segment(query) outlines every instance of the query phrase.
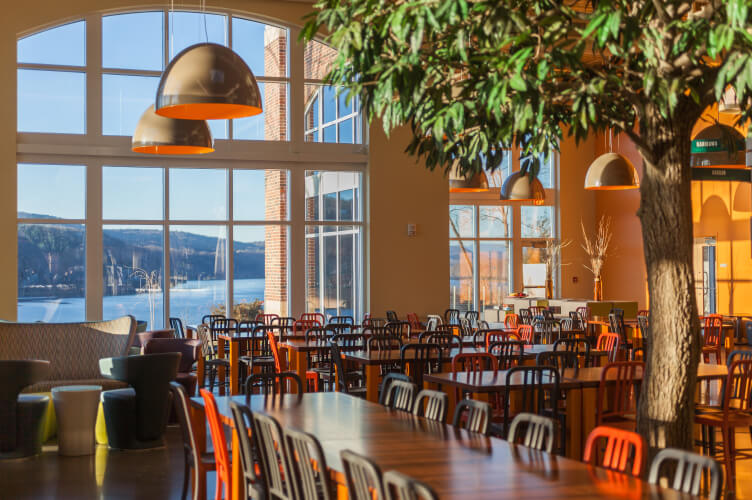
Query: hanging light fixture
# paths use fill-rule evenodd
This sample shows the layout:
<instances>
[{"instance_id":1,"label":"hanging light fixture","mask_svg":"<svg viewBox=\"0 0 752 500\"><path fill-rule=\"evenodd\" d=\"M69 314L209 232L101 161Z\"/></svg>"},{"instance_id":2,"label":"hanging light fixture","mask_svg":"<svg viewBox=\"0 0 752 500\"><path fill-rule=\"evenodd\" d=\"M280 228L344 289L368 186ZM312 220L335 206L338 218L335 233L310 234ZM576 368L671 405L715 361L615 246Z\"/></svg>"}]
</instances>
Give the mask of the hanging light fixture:
<instances>
[{"instance_id":1,"label":"hanging light fixture","mask_svg":"<svg viewBox=\"0 0 752 500\"><path fill-rule=\"evenodd\" d=\"M199 154L209 153L214 151L212 136L206 120L189 120L168 118L156 114L154 105L151 105L141 116L132 138L132 151L140 153L174 155Z\"/></svg>"},{"instance_id":2,"label":"hanging light fixture","mask_svg":"<svg viewBox=\"0 0 752 500\"><path fill-rule=\"evenodd\" d=\"M489 190L489 186L487 177L484 172L478 172L469 177L462 175L459 171L459 162L455 162L449 173L449 191L454 193L471 192L484 192Z\"/></svg>"},{"instance_id":3,"label":"hanging light fixture","mask_svg":"<svg viewBox=\"0 0 752 500\"><path fill-rule=\"evenodd\" d=\"M718 112L724 114L739 115L742 111L734 86L728 86L725 91L718 105Z\"/></svg>"},{"instance_id":4,"label":"hanging light fixture","mask_svg":"<svg viewBox=\"0 0 752 500\"><path fill-rule=\"evenodd\" d=\"M156 114L171 118L201 120L238 118L252 116L262 113L261 95L255 78L250 69L240 56L227 47L212 43L201 43L189 47L180 52L170 63L160 79L156 99Z\"/></svg>"},{"instance_id":5,"label":"hanging light fixture","mask_svg":"<svg viewBox=\"0 0 752 500\"><path fill-rule=\"evenodd\" d=\"M502 185L500 196L500 200L520 202L530 202L535 205L543 205L545 201L545 190L539 179L535 177L531 180L529 175L525 172L517 171L507 177Z\"/></svg>"},{"instance_id":6,"label":"hanging light fixture","mask_svg":"<svg viewBox=\"0 0 752 500\"><path fill-rule=\"evenodd\" d=\"M621 155L616 153L611 152L599 156L589 167L586 175L584 188L588 190L617 190L634 189L639 187L639 180L635 168L628 159Z\"/></svg>"}]
</instances>

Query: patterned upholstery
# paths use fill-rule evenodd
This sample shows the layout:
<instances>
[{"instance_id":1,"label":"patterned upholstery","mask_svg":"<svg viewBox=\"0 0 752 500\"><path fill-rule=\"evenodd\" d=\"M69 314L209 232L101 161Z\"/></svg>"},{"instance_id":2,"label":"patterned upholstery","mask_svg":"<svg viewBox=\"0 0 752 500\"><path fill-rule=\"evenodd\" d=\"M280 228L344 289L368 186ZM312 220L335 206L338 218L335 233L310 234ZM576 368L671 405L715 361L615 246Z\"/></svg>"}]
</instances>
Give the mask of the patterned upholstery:
<instances>
[{"instance_id":1,"label":"patterned upholstery","mask_svg":"<svg viewBox=\"0 0 752 500\"><path fill-rule=\"evenodd\" d=\"M113 386L103 381L99 368L99 359L104 358L122 356L126 354L134 339L136 322L133 316L124 316L115 320L81 323L20 323L0 322L0 359L7 360L20 359L43 359L51 362L49 379L25 388L23 392L47 392L53 387L63 385L95 384Z\"/></svg>"}]
</instances>

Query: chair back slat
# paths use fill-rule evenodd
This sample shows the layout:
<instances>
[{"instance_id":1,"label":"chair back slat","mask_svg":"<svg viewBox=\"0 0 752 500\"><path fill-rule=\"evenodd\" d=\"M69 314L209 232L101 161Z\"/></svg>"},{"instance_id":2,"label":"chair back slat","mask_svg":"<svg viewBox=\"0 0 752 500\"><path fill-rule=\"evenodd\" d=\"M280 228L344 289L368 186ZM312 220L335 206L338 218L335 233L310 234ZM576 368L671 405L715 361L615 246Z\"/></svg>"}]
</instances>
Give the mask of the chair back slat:
<instances>
[{"instance_id":1,"label":"chair back slat","mask_svg":"<svg viewBox=\"0 0 752 500\"><path fill-rule=\"evenodd\" d=\"M290 477L282 429L278 421L270 415L254 412L252 416L253 426L253 437L258 455L259 466L264 478L269 497L278 500L291 500L294 496L290 490L291 482L284 479Z\"/></svg>"},{"instance_id":2,"label":"chair back slat","mask_svg":"<svg viewBox=\"0 0 752 500\"><path fill-rule=\"evenodd\" d=\"M511 424L507 438L509 442L514 443L518 442L518 430L524 427L525 434L522 436L521 444L526 447L551 453L553 448L555 427L553 419L530 413L524 412L516 415Z\"/></svg>"},{"instance_id":3,"label":"chair back slat","mask_svg":"<svg viewBox=\"0 0 752 500\"><path fill-rule=\"evenodd\" d=\"M589 434L585 447L583 461L622 473L629 473L635 477L640 477L644 460L645 446L642 438L638 433L605 426L598 426ZM601 462L596 464L597 448L599 443L603 438L607 441ZM632 468L628 467L631 460Z\"/></svg>"},{"instance_id":4,"label":"chair back slat","mask_svg":"<svg viewBox=\"0 0 752 500\"><path fill-rule=\"evenodd\" d=\"M348 495L351 500L385 500L385 496L382 483L382 474L380 468L373 462L364 456L358 454L349 450L342 450L340 454L344 469L348 490Z\"/></svg>"},{"instance_id":5,"label":"chair back slat","mask_svg":"<svg viewBox=\"0 0 752 500\"><path fill-rule=\"evenodd\" d=\"M673 479L667 478L672 489L695 496L699 496L703 493L702 488L703 477L706 471L709 475L707 496L711 500L720 500L723 487L723 475L720 465L713 458L704 456L684 450L668 448L659 451L652 462L648 477L648 483L659 485L661 478L671 474L671 464L674 468Z\"/></svg>"},{"instance_id":6,"label":"chair back slat","mask_svg":"<svg viewBox=\"0 0 752 500\"><path fill-rule=\"evenodd\" d=\"M328 469L323 450L317 438L311 434L289 428L284 428L283 433L289 470L295 499L308 499L329 500L333 497L332 493L333 489L329 479Z\"/></svg>"},{"instance_id":7,"label":"chair back slat","mask_svg":"<svg viewBox=\"0 0 752 500\"><path fill-rule=\"evenodd\" d=\"M448 395L443 392L427 389L423 389L416 395L413 412L417 416L422 416L427 419L445 423L448 409Z\"/></svg>"}]
</instances>

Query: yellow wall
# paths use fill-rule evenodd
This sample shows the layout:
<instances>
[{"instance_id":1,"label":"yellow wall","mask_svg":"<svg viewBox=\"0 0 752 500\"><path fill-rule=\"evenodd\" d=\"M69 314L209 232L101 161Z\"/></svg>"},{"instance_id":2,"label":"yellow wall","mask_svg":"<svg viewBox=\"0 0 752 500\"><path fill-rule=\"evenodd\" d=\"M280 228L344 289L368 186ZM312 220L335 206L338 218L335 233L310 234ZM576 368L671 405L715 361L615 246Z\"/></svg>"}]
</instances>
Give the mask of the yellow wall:
<instances>
[{"instance_id":1,"label":"yellow wall","mask_svg":"<svg viewBox=\"0 0 752 500\"><path fill-rule=\"evenodd\" d=\"M382 316L386 308L394 308L401 314L412 310L424 316L428 312L443 311L446 307L449 287L448 268L448 185L441 173L429 173L412 159L402 153L407 143L407 135L402 131L395 132L392 139L387 139L377 123L371 129L369 178L370 198L370 245L367 253L371 312ZM0 108L4 112L0 124L0 229L0 318L11 320L16 318L17 277L16 264L16 78L16 59L16 39L20 36L98 11L140 10L165 7L165 3L135 3L124 0L33 0L26 2L6 2L0 24L0 68L6 77L0 83ZM237 0L210 2L207 8L220 7L300 25L302 16L310 10L310 4L294 2ZM405 226L408 222L417 224L417 237L407 239ZM189 3L175 2L175 8L198 8L198 1Z\"/></svg>"}]
</instances>

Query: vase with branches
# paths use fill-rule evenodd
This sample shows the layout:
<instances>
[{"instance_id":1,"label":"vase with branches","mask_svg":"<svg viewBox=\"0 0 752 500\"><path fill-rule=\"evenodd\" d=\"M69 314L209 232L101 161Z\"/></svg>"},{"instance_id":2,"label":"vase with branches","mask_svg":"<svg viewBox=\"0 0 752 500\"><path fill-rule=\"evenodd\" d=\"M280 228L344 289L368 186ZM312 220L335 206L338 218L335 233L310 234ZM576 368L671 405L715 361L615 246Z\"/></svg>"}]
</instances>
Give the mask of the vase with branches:
<instances>
[{"instance_id":1,"label":"vase with branches","mask_svg":"<svg viewBox=\"0 0 752 500\"><path fill-rule=\"evenodd\" d=\"M581 226L584 242L582 246L589 258L590 266L584 266L592 272L594 277L594 301L601 301L603 297L602 286L602 278L601 274L604 262L607 256L608 248L612 237L611 226L611 218L603 216L599 219L597 233L590 239L581 220Z\"/></svg>"},{"instance_id":2,"label":"vase with branches","mask_svg":"<svg viewBox=\"0 0 752 500\"><path fill-rule=\"evenodd\" d=\"M571 244L571 240L558 241L554 240L546 240L546 250L544 256L544 261L546 268L546 298L549 299L553 298L553 277L557 267L564 265L561 261L561 250L567 247Z\"/></svg>"}]
</instances>

